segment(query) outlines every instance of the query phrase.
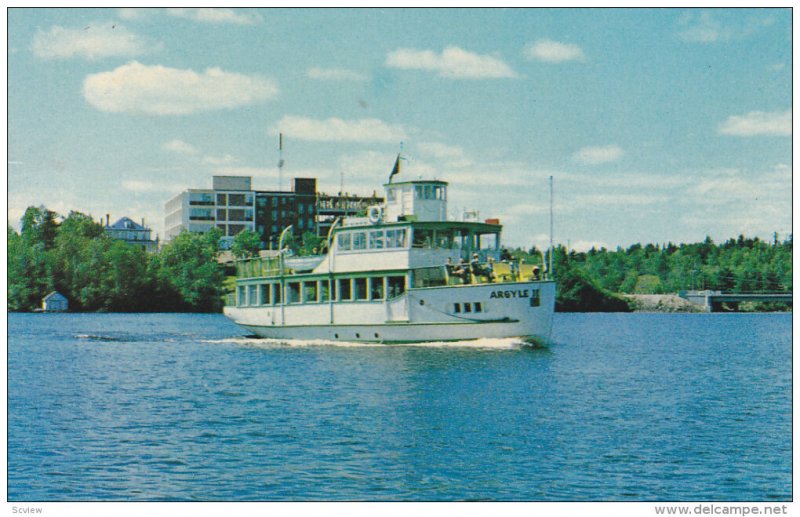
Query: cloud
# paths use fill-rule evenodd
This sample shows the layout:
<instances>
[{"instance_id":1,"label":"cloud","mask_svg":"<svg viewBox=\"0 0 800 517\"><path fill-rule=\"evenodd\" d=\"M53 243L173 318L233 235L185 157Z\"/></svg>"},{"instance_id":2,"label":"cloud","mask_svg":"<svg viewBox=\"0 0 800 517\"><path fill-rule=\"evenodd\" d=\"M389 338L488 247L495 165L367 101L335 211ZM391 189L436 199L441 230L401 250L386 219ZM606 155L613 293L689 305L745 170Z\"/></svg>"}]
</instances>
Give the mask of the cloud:
<instances>
[{"instance_id":1,"label":"cloud","mask_svg":"<svg viewBox=\"0 0 800 517\"><path fill-rule=\"evenodd\" d=\"M398 142L406 138L406 134L402 127L390 125L378 119L367 119L347 120L336 118L320 120L296 116L285 116L270 130L271 134L276 135L281 132L291 138L302 140L333 142L349 141L360 142Z\"/></svg>"},{"instance_id":2,"label":"cloud","mask_svg":"<svg viewBox=\"0 0 800 517\"><path fill-rule=\"evenodd\" d=\"M753 111L741 116L731 116L718 127L718 132L722 134L737 136L747 136L770 135L788 136L792 134L792 122L791 111L779 112L769 112Z\"/></svg>"},{"instance_id":3,"label":"cloud","mask_svg":"<svg viewBox=\"0 0 800 517\"><path fill-rule=\"evenodd\" d=\"M369 80L367 76L358 72L346 69L336 68L320 68L314 67L307 70L306 75L312 79L332 81L364 81Z\"/></svg>"},{"instance_id":4,"label":"cloud","mask_svg":"<svg viewBox=\"0 0 800 517\"><path fill-rule=\"evenodd\" d=\"M251 11L243 12L225 8L170 8L166 10L167 14L176 17L184 18L204 23L224 23L240 25L253 25L263 20L260 14Z\"/></svg>"},{"instance_id":5,"label":"cloud","mask_svg":"<svg viewBox=\"0 0 800 517\"><path fill-rule=\"evenodd\" d=\"M463 148L459 146L452 146L436 142L423 142L417 146L422 152L444 162L448 167L468 167L474 163L466 155Z\"/></svg>"},{"instance_id":6,"label":"cloud","mask_svg":"<svg viewBox=\"0 0 800 517\"><path fill-rule=\"evenodd\" d=\"M582 50L578 45L561 43L547 39L543 39L527 46L524 51L524 55L528 58L551 63L558 63L568 61L585 61L586 59Z\"/></svg>"},{"instance_id":7,"label":"cloud","mask_svg":"<svg viewBox=\"0 0 800 517\"><path fill-rule=\"evenodd\" d=\"M66 59L78 57L93 60L97 60L109 57L130 57L139 55L158 49L157 45L151 44L145 39L121 26L110 23L92 25L79 29L71 29L58 26L51 27L49 31L37 30L33 39L32 49L35 56L42 59Z\"/></svg>"},{"instance_id":8,"label":"cloud","mask_svg":"<svg viewBox=\"0 0 800 517\"><path fill-rule=\"evenodd\" d=\"M199 153L198 149L190 144L178 139L175 139L162 145L162 149L176 153L190 155Z\"/></svg>"},{"instance_id":9,"label":"cloud","mask_svg":"<svg viewBox=\"0 0 800 517\"><path fill-rule=\"evenodd\" d=\"M225 154L222 156L213 156L209 155L202 158L202 163L207 165L218 166L227 165L233 163L237 161L235 157L229 154Z\"/></svg>"},{"instance_id":10,"label":"cloud","mask_svg":"<svg viewBox=\"0 0 800 517\"><path fill-rule=\"evenodd\" d=\"M723 27L721 23L715 19L711 12L707 11L703 11L698 14L692 12L688 12L683 15L679 23L685 28L678 33L679 38L688 42L711 43L730 39L731 35L731 30Z\"/></svg>"},{"instance_id":11,"label":"cloud","mask_svg":"<svg viewBox=\"0 0 800 517\"><path fill-rule=\"evenodd\" d=\"M109 112L141 113L155 115L181 115L204 111L235 108L275 98L278 94L278 86L271 80L255 75L251 76L223 71L219 68L210 68L201 73L190 70L170 68L160 65L149 66L133 61L112 71L87 75L82 90L87 101L99 110Z\"/></svg>"},{"instance_id":12,"label":"cloud","mask_svg":"<svg viewBox=\"0 0 800 517\"><path fill-rule=\"evenodd\" d=\"M473 53L454 46L449 46L439 54L430 50L399 49L388 53L385 64L389 67L403 69L410 69L434 71L441 77L465 79L508 78L518 77L510 66L500 59L492 56Z\"/></svg>"},{"instance_id":13,"label":"cloud","mask_svg":"<svg viewBox=\"0 0 800 517\"><path fill-rule=\"evenodd\" d=\"M624 151L621 147L614 145L610 145L608 146L591 146L580 149L573 157L574 160L589 165L594 165L616 161L620 159L624 155Z\"/></svg>"}]
</instances>

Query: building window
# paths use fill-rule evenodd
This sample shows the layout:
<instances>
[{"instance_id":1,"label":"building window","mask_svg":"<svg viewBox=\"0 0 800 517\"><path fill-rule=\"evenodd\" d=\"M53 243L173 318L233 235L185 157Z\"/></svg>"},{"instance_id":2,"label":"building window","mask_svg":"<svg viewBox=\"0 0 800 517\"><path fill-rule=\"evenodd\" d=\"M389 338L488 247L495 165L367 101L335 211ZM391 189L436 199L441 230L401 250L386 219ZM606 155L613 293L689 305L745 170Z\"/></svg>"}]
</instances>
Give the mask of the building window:
<instances>
[{"instance_id":1,"label":"building window","mask_svg":"<svg viewBox=\"0 0 800 517\"><path fill-rule=\"evenodd\" d=\"M219 206L223 206L227 205L227 195L225 194L217 194L217 205Z\"/></svg>"},{"instance_id":2,"label":"building window","mask_svg":"<svg viewBox=\"0 0 800 517\"><path fill-rule=\"evenodd\" d=\"M278 205L278 198L276 197L272 197L271 200L271 206L273 207L277 207ZM275 211L272 213L275 214ZM273 215L273 219L275 216Z\"/></svg>"},{"instance_id":3,"label":"building window","mask_svg":"<svg viewBox=\"0 0 800 517\"><path fill-rule=\"evenodd\" d=\"M230 194L228 197L228 206L246 206L253 203L246 203L246 199L244 194Z\"/></svg>"},{"instance_id":4,"label":"building window","mask_svg":"<svg viewBox=\"0 0 800 517\"><path fill-rule=\"evenodd\" d=\"M230 225L229 226L229 231L228 236L234 236L236 235L245 229L245 225L236 224L232 224Z\"/></svg>"},{"instance_id":5,"label":"building window","mask_svg":"<svg viewBox=\"0 0 800 517\"><path fill-rule=\"evenodd\" d=\"M230 209L228 212L228 220L233 221L245 221L249 219L246 218L246 214L245 210L239 209Z\"/></svg>"},{"instance_id":6,"label":"building window","mask_svg":"<svg viewBox=\"0 0 800 517\"><path fill-rule=\"evenodd\" d=\"M305 229L304 228L304 221L303 219L299 219L298 222L298 228L301 230Z\"/></svg>"},{"instance_id":7,"label":"building window","mask_svg":"<svg viewBox=\"0 0 800 517\"><path fill-rule=\"evenodd\" d=\"M298 206L298 213L302 215L303 214L305 213L305 206L303 203L299 203Z\"/></svg>"},{"instance_id":8,"label":"building window","mask_svg":"<svg viewBox=\"0 0 800 517\"><path fill-rule=\"evenodd\" d=\"M216 214L217 220L222 221L224 221L228 219L227 214L227 210L223 209L217 209Z\"/></svg>"}]
</instances>

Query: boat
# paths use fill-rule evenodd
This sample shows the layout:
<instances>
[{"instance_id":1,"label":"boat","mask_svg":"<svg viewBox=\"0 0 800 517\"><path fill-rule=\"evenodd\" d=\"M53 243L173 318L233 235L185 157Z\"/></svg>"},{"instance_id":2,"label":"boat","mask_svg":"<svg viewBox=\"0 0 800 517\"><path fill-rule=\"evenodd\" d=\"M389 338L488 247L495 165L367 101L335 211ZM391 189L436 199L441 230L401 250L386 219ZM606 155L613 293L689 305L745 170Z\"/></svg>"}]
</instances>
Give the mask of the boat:
<instances>
[{"instance_id":1,"label":"boat","mask_svg":"<svg viewBox=\"0 0 800 517\"><path fill-rule=\"evenodd\" d=\"M549 341L555 304L556 283L548 277L543 258L540 265L514 262L501 246L502 224L496 219L447 220L447 182L439 180L392 181L393 172L385 186L385 203L370 207L366 216L337 219L331 227L321 253L304 257L293 257L283 244L292 227L283 230L277 251L238 261L234 292L229 295L223 313L234 322L257 336L279 340L319 340L393 344L475 340L482 338L517 338L542 344Z\"/></svg>"}]
</instances>

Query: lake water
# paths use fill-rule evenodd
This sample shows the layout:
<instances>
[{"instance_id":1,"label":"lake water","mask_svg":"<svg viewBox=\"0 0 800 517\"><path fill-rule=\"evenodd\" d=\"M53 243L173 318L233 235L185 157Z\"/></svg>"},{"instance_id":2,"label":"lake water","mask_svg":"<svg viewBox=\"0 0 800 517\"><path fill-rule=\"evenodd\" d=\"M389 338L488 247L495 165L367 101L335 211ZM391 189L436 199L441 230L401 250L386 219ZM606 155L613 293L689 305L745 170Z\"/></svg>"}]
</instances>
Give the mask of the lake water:
<instances>
[{"instance_id":1,"label":"lake water","mask_svg":"<svg viewBox=\"0 0 800 517\"><path fill-rule=\"evenodd\" d=\"M8 321L8 497L10 501L181 500L343 500L420 501L457 500L581 501L792 500L791 314L558 314L554 323L554 345L535 349L510 340L482 341L478 349L455 343L429 347L277 343L248 338L221 315L136 314L9 314Z\"/></svg>"}]
</instances>

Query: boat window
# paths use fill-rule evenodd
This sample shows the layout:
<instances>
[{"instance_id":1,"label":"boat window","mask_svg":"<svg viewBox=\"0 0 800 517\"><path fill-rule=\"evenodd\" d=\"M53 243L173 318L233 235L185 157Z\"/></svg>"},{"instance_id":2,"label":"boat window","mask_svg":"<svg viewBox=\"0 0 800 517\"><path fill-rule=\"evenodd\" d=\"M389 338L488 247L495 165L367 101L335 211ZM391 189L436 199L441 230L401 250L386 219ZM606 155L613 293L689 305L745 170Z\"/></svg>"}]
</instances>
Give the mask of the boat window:
<instances>
[{"instance_id":1,"label":"boat window","mask_svg":"<svg viewBox=\"0 0 800 517\"><path fill-rule=\"evenodd\" d=\"M369 231L369 249L384 249L384 233L381 229L376 231Z\"/></svg>"},{"instance_id":2,"label":"boat window","mask_svg":"<svg viewBox=\"0 0 800 517\"><path fill-rule=\"evenodd\" d=\"M354 282L355 300L367 300L367 278L355 278Z\"/></svg>"},{"instance_id":3,"label":"boat window","mask_svg":"<svg viewBox=\"0 0 800 517\"><path fill-rule=\"evenodd\" d=\"M480 302L475 302L474 307L476 313L482 312L482 303Z\"/></svg>"},{"instance_id":4,"label":"boat window","mask_svg":"<svg viewBox=\"0 0 800 517\"><path fill-rule=\"evenodd\" d=\"M469 313L472 312L472 308L471 303L464 303L464 311L465 313Z\"/></svg>"},{"instance_id":5,"label":"boat window","mask_svg":"<svg viewBox=\"0 0 800 517\"><path fill-rule=\"evenodd\" d=\"M417 288L426 287L433 287L446 285L446 271L444 266L437 267L419 268L413 270L412 283L413 287Z\"/></svg>"},{"instance_id":6,"label":"boat window","mask_svg":"<svg viewBox=\"0 0 800 517\"><path fill-rule=\"evenodd\" d=\"M352 235L352 250L362 250L366 249L366 237L365 232L354 232Z\"/></svg>"},{"instance_id":7,"label":"boat window","mask_svg":"<svg viewBox=\"0 0 800 517\"><path fill-rule=\"evenodd\" d=\"M434 199L433 185L425 185L424 188L424 199L431 200L429 199Z\"/></svg>"},{"instance_id":8,"label":"boat window","mask_svg":"<svg viewBox=\"0 0 800 517\"><path fill-rule=\"evenodd\" d=\"M423 187L420 185L416 185L415 187L414 194L415 199L419 199L423 198Z\"/></svg>"},{"instance_id":9,"label":"boat window","mask_svg":"<svg viewBox=\"0 0 800 517\"><path fill-rule=\"evenodd\" d=\"M446 200L445 192L446 192L445 188L442 186L437 186L435 187L436 199L441 200Z\"/></svg>"},{"instance_id":10,"label":"boat window","mask_svg":"<svg viewBox=\"0 0 800 517\"><path fill-rule=\"evenodd\" d=\"M541 301L540 296L540 292L537 288L532 291L532 295L530 299L530 306L532 307L536 307L540 306Z\"/></svg>"},{"instance_id":11,"label":"boat window","mask_svg":"<svg viewBox=\"0 0 800 517\"><path fill-rule=\"evenodd\" d=\"M447 231L442 230L436 232L435 237L435 246L438 248L449 249L452 247L453 243L452 233Z\"/></svg>"},{"instance_id":12,"label":"boat window","mask_svg":"<svg viewBox=\"0 0 800 517\"><path fill-rule=\"evenodd\" d=\"M495 233L488 233L486 234L479 234L478 239L479 249L488 250L498 249L498 235Z\"/></svg>"},{"instance_id":13,"label":"boat window","mask_svg":"<svg viewBox=\"0 0 800 517\"><path fill-rule=\"evenodd\" d=\"M246 290L245 286L239 286L238 288L237 305L242 306L246 305Z\"/></svg>"},{"instance_id":14,"label":"boat window","mask_svg":"<svg viewBox=\"0 0 800 517\"><path fill-rule=\"evenodd\" d=\"M393 188L387 190L387 201L391 202L396 200L396 190Z\"/></svg>"},{"instance_id":15,"label":"boat window","mask_svg":"<svg viewBox=\"0 0 800 517\"><path fill-rule=\"evenodd\" d=\"M271 302L271 288L272 288L270 284L260 284L260 305L269 305Z\"/></svg>"},{"instance_id":16,"label":"boat window","mask_svg":"<svg viewBox=\"0 0 800 517\"><path fill-rule=\"evenodd\" d=\"M272 286L274 290L273 292L274 296L273 296L275 305L276 304L280 304L281 302L282 297L281 286L280 284L275 284Z\"/></svg>"},{"instance_id":17,"label":"boat window","mask_svg":"<svg viewBox=\"0 0 800 517\"><path fill-rule=\"evenodd\" d=\"M317 303L317 284L316 280L311 282L303 282L303 303Z\"/></svg>"},{"instance_id":18,"label":"boat window","mask_svg":"<svg viewBox=\"0 0 800 517\"><path fill-rule=\"evenodd\" d=\"M337 238L338 238L338 247L339 251L349 251L351 248L351 233L340 233Z\"/></svg>"},{"instance_id":19,"label":"boat window","mask_svg":"<svg viewBox=\"0 0 800 517\"><path fill-rule=\"evenodd\" d=\"M300 294L300 282L291 282L287 284L287 303L300 303L301 299Z\"/></svg>"},{"instance_id":20,"label":"boat window","mask_svg":"<svg viewBox=\"0 0 800 517\"><path fill-rule=\"evenodd\" d=\"M371 291L370 300L380 300L384 298L384 282L383 277L371 277L370 280L370 287Z\"/></svg>"},{"instance_id":21,"label":"boat window","mask_svg":"<svg viewBox=\"0 0 800 517\"><path fill-rule=\"evenodd\" d=\"M388 297L393 298L402 294L405 292L405 276L390 276L387 278L388 290Z\"/></svg>"},{"instance_id":22,"label":"boat window","mask_svg":"<svg viewBox=\"0 0 800 517\"><path fill-rule=\"evenodd\" d=\"M330 285L328 280L320 281L319 292L320 290L320 302L327 302L330 298L330 290L329 285Z\"/></svg>"},{"instance_id":23,"label":"boat window","mask_svg":"<svg viewBox=\"0 0 800 517\"><path fill-rule=\"evenodd\" d=\"M331 295L331 300L338 300L337 291L337 281L333 280L330 281L331 288L331 292L330 297Z\"/></svg>"},{"instance_id":24,"label":"boat window","mask_svg":"<svg viewBox=\"0 0 800 517\"><path fill-rule=\"evenodd\" d=\"M258 303L258 285L248 285L248 305L252 306L256 306Z\"/></svg>"},{"instance_id":25,"label":"boat window","mask_svg":"<svg viewBox=\"0 0 800 517\"><path fill-rule=\"evenodd\" d=\"M387 230L387 248L405 248L406 244L406 229L395 229Z\"/></svg>"},{"instance_id":26,"label":"boat window","mask_svg":"<svg viewBox=\"0 0 800 517\"><path fill-rule=\"evenodd\" d=\"M339 293L340 297L339 300L344 301L348 301L352 299L352 292L351 279L343 279L339 280Z\"/></svg>"},{"instance_id":27,"label":"boat window","mask_svg":"<svg viewBox=\"0 0 800 517\"><path fill-rule=\"evenodd\" d=\"M413 248L430 248L432 244L433 236L433 232L430 230L414 229L413 236Z\"/></svg>"},{"instance_id":28,"label":"boat window","mask_svg":"<svg viewBox=\"0 0 800 517\"><path fill-rule=\"evenodd\" d=\"M454 303L454 313L460 313L461 311L461 304L459 303Z\"/></svg>"}]
</instances>

